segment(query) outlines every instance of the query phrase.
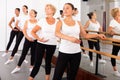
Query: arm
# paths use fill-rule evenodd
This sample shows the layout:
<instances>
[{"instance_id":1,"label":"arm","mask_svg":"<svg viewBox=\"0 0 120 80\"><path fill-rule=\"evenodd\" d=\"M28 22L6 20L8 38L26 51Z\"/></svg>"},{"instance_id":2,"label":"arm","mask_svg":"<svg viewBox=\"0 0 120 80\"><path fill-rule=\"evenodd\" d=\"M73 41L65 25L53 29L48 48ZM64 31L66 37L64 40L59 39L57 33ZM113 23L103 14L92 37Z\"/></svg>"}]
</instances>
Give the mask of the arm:
<instances>
[{"instance_id":1,"label":"arm","mask_svg":"<svg viewBox=\"0 0 120 80\"><path fill-rule=\"evenodd\" d=\"M12 22L14 22L14 17L12 17L8 25L9 25L12 30L14 29L12 26Z\"/></svg>"},{"instance_id":2,"label":"arm","mask_svg":"<svg viewBox=\"0 0 120 80\"><path fill-rule=\"evenodd\" d=\"M84 27L85 31L87 29L90 23L91 22L87 21Z\"/></svg>"},{"instance_id":3,"label":"arm","mask_svg":"<svg viewBox=\"0 0 120 80\"><path fill-rule=\"evenodd\" d=\"M116 33L113 31L113 27L109 26L108 29L108 31L107 31L110 35L114 35Z\"/></svg>"},{"instance_id":4,"label":"arm","mask_svg":"<svg viewBox=\"0 0 120 80\"><path fill-rule=\"evenodd\" d=\"M80 40L71 36L66 35L62 33L61 34L62 22L60 21L58 21L56 25L56 28L55 35L60 38L63 39L70 41L74 43L78 43L79 45L80 41Z\"/></svg>"},{"instance_id":5,"label":"arm","mask_svg":"<svg viewBox=\"0 0 120 80\"><path fill-rule=\"evenodd\" d=\"M28 36L27 31L26 33L28 26L28 21L26 21L24 25L23 32L24 36L30 41L33 42L33 39L32 38Z\"/></svg>"},{"instance_id":6,"label":"arm","mask_svg":"<svg viewBox=\"0 0 120 80\"><path fill-rule=\"evenodd\" d=\"M47 42L49 40L44 40L44 38L40 38L36 33L40 30L41 30L41 27L37 25L32 29L31 33L34 38L41 42Z\"/></svg>"},{"instance_id":7,"label":"arm","mask_svg":"<svg viewBox=\"0 0 120 80\"><path fill-rule=\"evenodd\" d=\"M82 36L87 39L91 38L95 38L100 37L98 38L104 39L106 37L102 34L87 34L85 30L82 26L80 22L78 22L80 26L81 36Z\"/></svg>"}]
</instances>

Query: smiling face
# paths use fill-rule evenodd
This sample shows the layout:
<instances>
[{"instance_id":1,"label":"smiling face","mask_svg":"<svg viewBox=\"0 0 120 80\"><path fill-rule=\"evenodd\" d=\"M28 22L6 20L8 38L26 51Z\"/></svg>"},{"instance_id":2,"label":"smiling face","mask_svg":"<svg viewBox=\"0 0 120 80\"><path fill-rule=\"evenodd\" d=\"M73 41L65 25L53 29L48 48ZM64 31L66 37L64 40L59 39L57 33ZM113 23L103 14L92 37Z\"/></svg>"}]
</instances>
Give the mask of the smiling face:
<instances>
[{"instance_id":1,"label":"smiling face","mask_svg":"<svg viewBox=\"0 0 120 80\"><path fill-rule=\"evenodd\" d=\"M28 9L27 8L23 6L22 9L23 12L26 13L28 12Z\"/></svg>"},{"instance_id":2,"label":"smiling face","mask_svg":"<svg viewBox=\"0 0 120 80\"><path fill-rule=\"evenodd\" d=\"M63 8L63 12L64 16L72 16L74 12L74 10L72 6L68 4L65 4Z\"/></svg>"}]
</instances>

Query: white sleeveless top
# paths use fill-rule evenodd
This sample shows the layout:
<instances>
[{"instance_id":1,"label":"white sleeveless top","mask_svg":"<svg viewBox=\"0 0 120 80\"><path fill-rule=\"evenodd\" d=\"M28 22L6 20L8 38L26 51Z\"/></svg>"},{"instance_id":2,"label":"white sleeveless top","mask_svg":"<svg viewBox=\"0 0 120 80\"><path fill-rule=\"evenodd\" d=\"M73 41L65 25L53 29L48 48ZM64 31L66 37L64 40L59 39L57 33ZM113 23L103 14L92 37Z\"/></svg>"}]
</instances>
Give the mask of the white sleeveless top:
<instances>
[{"instance_id":1,"label":"white sleeveless top","mask_svg":"<svg viewBox=\"0 0 120 80\"><path fill-rule=\"evenodd\" d=\"M90 21L89 20L90 23L87 29L87 30L98 31L99 31L100 27L100 26L99 22L95 23L94 23ZM87 32L90 34L98 34L95 32Z\"/></svg>"},{"instance_id":2,"label":"white sleeveless top","mask_svg":"<svg viewBox=\"0 0 120 80\"><path fill-rule=\"evenodd\" d=\"M59 51L67 54L74 54L80 52L81 52L80 44L74 43L70 41L63 39L61 39L61 42L59 47ZM64 23L64 21L62 21L62 26L61 33L62 33L66 35L74 37L79 39L80 33L80 27L77 21L75 21L75 25L73 26L69 26Z\"/></svg>"},{"instance_id":3,"label":"white sleeveless top","mask_svg":"<svg viewBox=\"0 0 120 80\"><path fill-rule=\"evenodd\" d=\"M23 14L21 15L20 15L18 19L19 21L18 26L19 24L19 27L23 30L25 22L25 21L29 19L29 16L24 14Z\"/></svg>"},{"instance_id":4,"label":"white sleeveless top","mask_svg":"<svg viewBox=\"0 0 120 80\"><path fill-rule=\"evenodd\" d=\"M31 34L32 29L36 26L37 23L32 23L28 20L27 19L28 22L27 27L27 31L26 31L28 36L32 38L34 41L35 39Z\"/></svg>"},{"instance_id":5,"label":"white sleeveless top","mask_svg":"<svg viewBox=\"0 0 120 80\"><path fill-rule=\"evenodd\" d=\"M42 43L42 44L47 44L47 45L57 45L57 39L55 35L56 24L58 20L57 19L55 19L55 23L54 24L52 24L51 25L47 23L46 18L43 18L39 20L39 22L36 24L41 27L40 33L38 33L38 36L41 38L43 37L45 40L48 40L47 42L40 42L40 41L37 42ZM48 40L49 39L49 40Z\"/></svg>"},{"instance_id":6,"label":"white sleeveless top","mask_svg":"<svg viewBox=\"0 0 120 80\"><path fill-rule=\"evenodd\" d=\"M111 19L109 26L112 27L114 32L118 34L120 34L120 23L118 23L114 18L112 21ZM113 38L116 39L120 39L120 36L114 35L113 34Z\"/></svg>"}]
</instances>

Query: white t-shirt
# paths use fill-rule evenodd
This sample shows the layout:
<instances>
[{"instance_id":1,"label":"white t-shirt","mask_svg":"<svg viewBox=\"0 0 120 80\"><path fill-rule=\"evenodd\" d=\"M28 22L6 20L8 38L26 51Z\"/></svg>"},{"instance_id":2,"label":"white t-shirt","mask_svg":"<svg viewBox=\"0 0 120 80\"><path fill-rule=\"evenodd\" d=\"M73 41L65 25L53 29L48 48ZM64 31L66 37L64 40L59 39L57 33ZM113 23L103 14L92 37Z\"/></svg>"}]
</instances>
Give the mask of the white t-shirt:
<instances>
[{"instance_id":1,"label":"white t-shirt","mask_svg":"<svg viewBox=\"0 0 120 80\"><path fill-rule=\"evenodd\" d=\"M37 23L31 23L28 19L27 31L26 31L28 36L32 38L34 41L35 39L31 34L32 29L36 26Z\"/></svg>"},{"instance_id":2,"label":"white t-shirt","mask_svg":"<svg viewBox=\"0 0 120 80\"><path fill-rule=\"evenodd\" d=\"M18 26L23 30L25 22L25 21L29 19L29 16L24 14L23 14L19 16L18 21L19 21Z\"/></svg>"},{"instance_id":3,"label":"white t-shirt","mask_svg":"<svg viewBox=\"0 0 120 80\"><path fill-rule=\"evenodd\" d=\"M44 39L49 41L45 42L43 42L37 41L40 43L50 45L57 45L57 39L55 35L56 24L58 20L56 19L55 18L55 23L50 25L50 24L47 23L46 18L42 18L42 20L41 18L37 24L37 25L41 27L41 30L39 34L37 35L41 38L45 38Z\"/></svg>"},{"instance_id":4,"label":"white t-shirt","mask_svg":"<svg viewBox=\"0 0 120 80\"><path fill-rule=\"evenodd\" d=\"M90 23L87 29L87 30L98 31L99 31L100 27L100 26L99 22L95 23L94 23L90 21L89 20ZM87 32L90 34L98 34L95 32Z\"/></svg>"},{"instance_id":5,"label":"white t-shirt","mask_svg":"<svg viewBox=\"0 0 120 80\"><path fill-rule=\"evenodd\" d=\"M63 39L61 39L61 42L59 47L59 51L67 54L74 54L80 52L81 52L80 44L74 43L70 41ZM66 35L74 37L79 39L80 33L80 27L77 21L75 21L75 25L70 27L71 26L66 25L63 20L62 22L62 26L61 33L62 33Z\"/></svg>"},{"instance_id":6,"label":"white t-shirt","mask_svg":"<svg viewBox=\"0 0 120 80\"><path fill-rule=\"evenodd\" d=\"M111 19L109 26L113 28L113 31L118 34L120 34L120 23L118 23L114 18L112 21ZM120 36L114 35L113 38L116 39L120 39Z\"/></svg>"}]
</instances>

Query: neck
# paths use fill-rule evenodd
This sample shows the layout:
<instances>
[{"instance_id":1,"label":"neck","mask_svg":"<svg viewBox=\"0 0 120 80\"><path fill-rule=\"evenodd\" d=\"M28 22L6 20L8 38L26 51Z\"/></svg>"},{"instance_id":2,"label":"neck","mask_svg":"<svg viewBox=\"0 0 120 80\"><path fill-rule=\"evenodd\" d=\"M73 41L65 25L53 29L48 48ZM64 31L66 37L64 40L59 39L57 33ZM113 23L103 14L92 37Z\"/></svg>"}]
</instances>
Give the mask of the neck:
<instances>
[{"instance_id":1,"label":"neck","mask_svg":"<svg viewBox=\"0 0 120 80\"><path fill-rule=\"evenodd\" d=\"M29 13L26 13L28 12L24 13L26 15Z\"/></svg>"},{"instance_id":2,"label":"neck","mask_svg":"<svg viewBox=\"0 0 120 80\"><path fill-rule=\"evenodd\" d=\"M73 20L72 16L67 16L66 15L65 20L70 21L71 21Z\"/></svg>"}]
</instances>

